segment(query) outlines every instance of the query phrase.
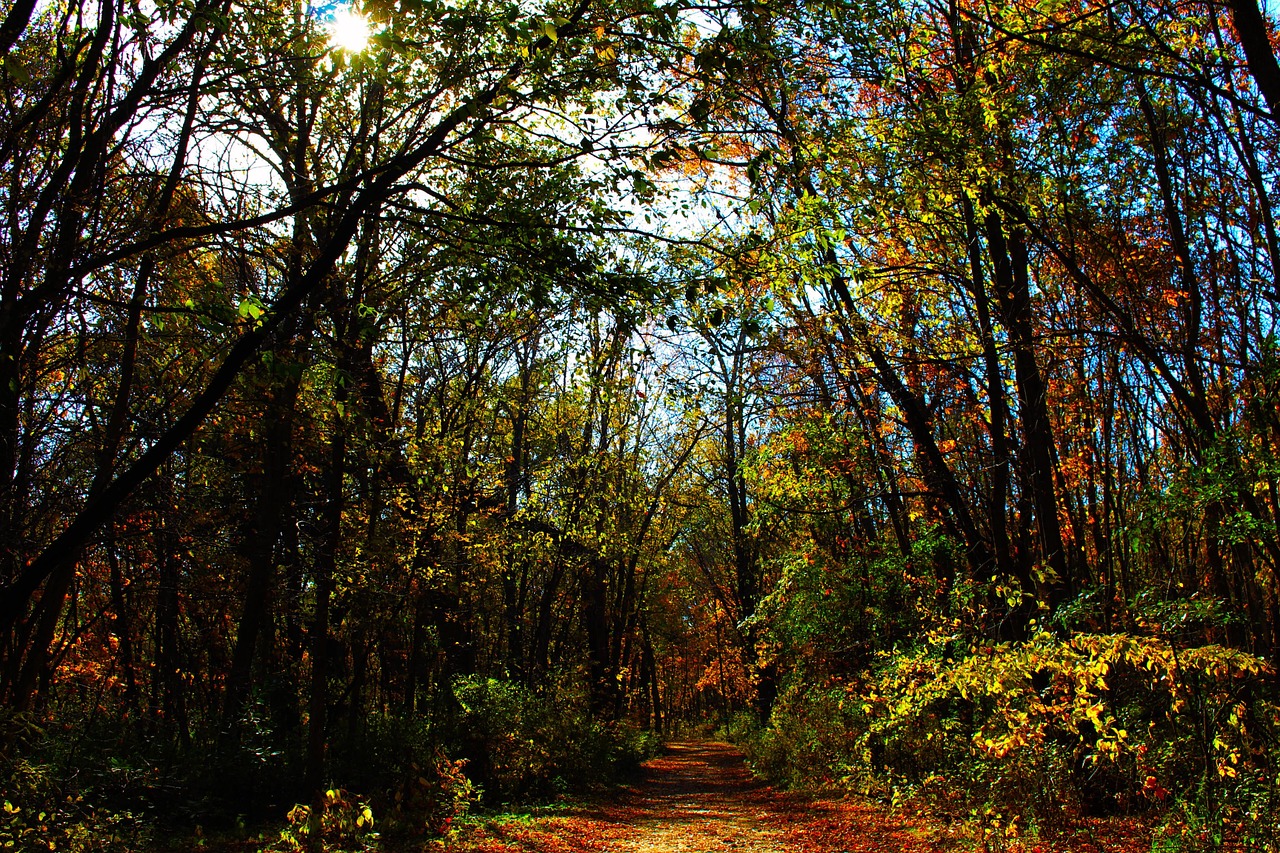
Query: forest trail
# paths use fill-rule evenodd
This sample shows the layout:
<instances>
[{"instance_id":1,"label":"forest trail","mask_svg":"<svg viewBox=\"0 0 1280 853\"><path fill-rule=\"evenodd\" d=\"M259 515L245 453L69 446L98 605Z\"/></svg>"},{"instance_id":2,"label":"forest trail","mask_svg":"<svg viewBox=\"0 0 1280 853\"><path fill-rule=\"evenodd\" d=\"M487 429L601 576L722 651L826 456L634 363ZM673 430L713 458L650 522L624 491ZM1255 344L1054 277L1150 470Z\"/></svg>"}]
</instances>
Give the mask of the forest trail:
<instances>
[{"instance_id":1,"label":"forest trail","mask_svg":"<svg viewBox=\"0 0 1280 853\"><path fill-rule=\"evenodd\" d=\"M636 836L617 846L619 853L710 853L727 849L741 853L773 853L784 845L771 805L770 790L752 776L739 753L732 747L721 743L671 743L665 754L645 764L646 777L630 796L649 813L635 821Z\"/></svg>"},{"instance_id":2,"label":"forest trail","mask_svg":"<svg viewBox=\"0 0 1280 853\"><path fill-rule=\"evenodd\" d=\"M494 822L452 849L469 853L759 853L871 853L897 851L920 853L941 849L925 841L903 821L874 806L845 800L814 799L780 792L752 777L740 752L728 744L709 742L680 742L668 744L662 755L645 763L643 778L613 799L582 804L568 813L509 822Z\"/></svg>"}]
</instances>

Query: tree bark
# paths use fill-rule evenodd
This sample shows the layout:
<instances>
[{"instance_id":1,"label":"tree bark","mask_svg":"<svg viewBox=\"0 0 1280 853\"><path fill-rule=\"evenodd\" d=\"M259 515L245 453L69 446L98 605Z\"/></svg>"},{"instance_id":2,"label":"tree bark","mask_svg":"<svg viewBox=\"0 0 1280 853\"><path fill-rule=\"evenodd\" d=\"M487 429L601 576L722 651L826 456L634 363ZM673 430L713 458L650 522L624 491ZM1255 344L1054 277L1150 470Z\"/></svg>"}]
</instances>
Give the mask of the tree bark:
<instances>
[{"instance_id":1,"label":"tree bark","mask_svg":"<svg viewBox=\"0 0 1280 853\"><path fill-rule=\"evenodd\" d=\"M1271 43L1267 22L1256 0L1228 0L1233 25L1245 54L1247 66L1259 89L1274 120L1280 120L1280 67Z\"/></svg>"}]
</instances>

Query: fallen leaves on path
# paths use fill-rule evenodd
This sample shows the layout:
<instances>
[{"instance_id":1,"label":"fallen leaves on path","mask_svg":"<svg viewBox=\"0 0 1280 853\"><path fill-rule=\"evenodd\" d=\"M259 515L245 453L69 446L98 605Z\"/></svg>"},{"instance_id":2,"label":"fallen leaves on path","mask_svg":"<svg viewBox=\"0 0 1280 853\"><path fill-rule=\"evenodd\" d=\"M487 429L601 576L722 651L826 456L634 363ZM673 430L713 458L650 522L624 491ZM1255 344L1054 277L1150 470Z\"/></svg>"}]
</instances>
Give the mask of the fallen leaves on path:
<instances>
[{"instance_id":1,"label":"fallen leaves on path","mask_svg":"<svg viewBox=\"0 0 1280 853\"><path fill-rule=\"evenodd\" d=\"M644 779L608 800L580 803L572 809L549 814L491 820L433 845L437 853L940 853L963 850L1009 853L1114 853L1151 849L1151 830L1134 819L1080 819L1070 832L1053 839L975 838L975 825L946 824L925 816L891 812L875 802L780 793L751 776L740 753L730 745L718 743L677 743L669 745L664 755L646 762Z\"/></svg>"},{"instance_id":2,"label":"fallen leaves on path","mask_svg":"<svg viewBox=\"0 0 1280 853\"><path fill-rule=\"evenodd\" d=\"M724 743L675 743L661 756L646 763L644 779L612 801L584 804L575 811L548 816L491 821L441 845L449 853L881 853L922 853L944 849L921 838L923 830L902 819L891 818L880 808L851 801L810 798L779 792L752 778L737 750Z\"/></svg>"}]
</instances>

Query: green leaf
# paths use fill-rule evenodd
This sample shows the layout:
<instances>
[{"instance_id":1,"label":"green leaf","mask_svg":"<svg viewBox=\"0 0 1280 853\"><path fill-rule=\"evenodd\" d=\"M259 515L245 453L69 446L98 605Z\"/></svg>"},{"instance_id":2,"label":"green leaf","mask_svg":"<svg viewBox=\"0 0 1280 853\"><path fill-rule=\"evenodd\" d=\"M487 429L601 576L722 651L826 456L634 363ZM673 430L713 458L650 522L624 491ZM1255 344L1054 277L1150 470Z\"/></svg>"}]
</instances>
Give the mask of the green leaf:
<instances>
[{"instance_id":1,"label":"green leaf","mask_svg":"<svg viewBox=\"0 0 1280 853\"><path fill-rule=\"evenodd\" d=\"M265 313L265 307L261 301L257 297L249 296L240 302L237 309L237 313L241 318L255 322L259 321Z\"/></svg>"},{"instance_id":2,"label":"green leaf","mask_svg":"<svg viewBox=\"0 0 1280 853\"><path fill-rule=\"evenodd\" d=\"M25 67L21 62L11 55L8 55L3 58L3 68L14 81L22 86L27 86L31 84L31 78Z\"/></svg>"}]
</instances>

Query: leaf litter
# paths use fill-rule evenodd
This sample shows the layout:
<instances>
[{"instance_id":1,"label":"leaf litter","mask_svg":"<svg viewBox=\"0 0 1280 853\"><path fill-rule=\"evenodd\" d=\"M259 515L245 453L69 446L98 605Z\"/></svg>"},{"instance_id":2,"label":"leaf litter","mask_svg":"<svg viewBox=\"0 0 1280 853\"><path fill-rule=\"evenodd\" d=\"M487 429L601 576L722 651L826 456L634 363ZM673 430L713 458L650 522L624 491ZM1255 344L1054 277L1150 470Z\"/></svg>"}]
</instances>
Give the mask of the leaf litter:
<instances>
[{"instance_id":1,"label":"leaf litter","mask_svg":"<svg viewBox=\"0 0 1280 853\"><path fill-rule=\"evenodd\" d=\"M608 801L583 802L565 814L490 821L441 844L450 853L874 853L894 851L921 853L950 847L925 840L926 830L911 819L889 814L884 808L857 801L816 797L781 792L752 777L739 751L726 743L670 743L664 754L645 763L643 779Z\"/></svg>"}]
</instances>

